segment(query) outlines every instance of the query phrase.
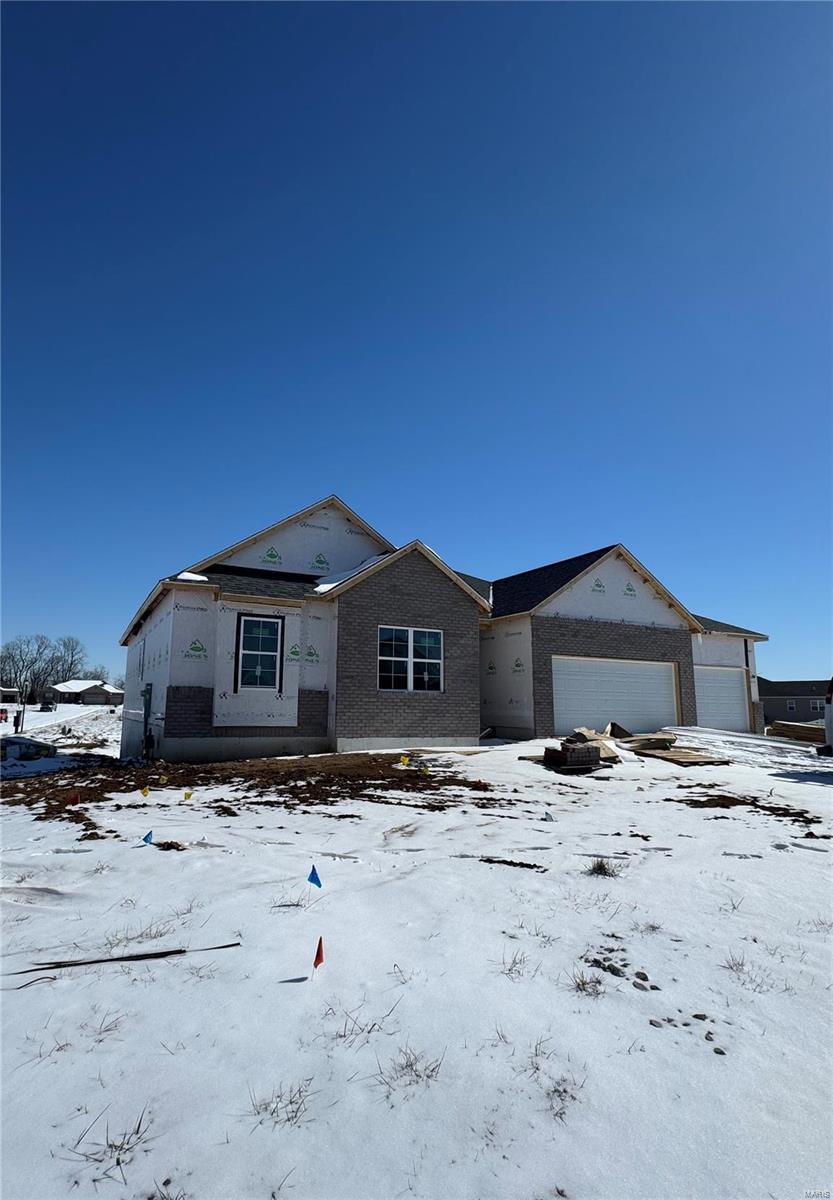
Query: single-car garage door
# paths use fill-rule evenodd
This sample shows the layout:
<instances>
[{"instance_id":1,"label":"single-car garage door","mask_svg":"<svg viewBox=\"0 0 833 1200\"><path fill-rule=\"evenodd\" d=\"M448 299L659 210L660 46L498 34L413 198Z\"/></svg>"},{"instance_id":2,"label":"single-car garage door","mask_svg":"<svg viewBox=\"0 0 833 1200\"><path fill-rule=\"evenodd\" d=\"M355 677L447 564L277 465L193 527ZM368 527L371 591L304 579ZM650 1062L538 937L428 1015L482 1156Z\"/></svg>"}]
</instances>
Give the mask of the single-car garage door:
<instances>
[{"instance_id":1,"label":"single-car garage door","mask_svg":"<svg viewBox=\"0 0 833 1200\"><path fill-rule=\"evenodd\" d=\"M741 668L705 666L694 666L698 726L744 732L749 731L749 717L745 671Z\"/></svg>"},{"instance_id":2,"label":"single-car garage door","mask_svg":"<svg viewBox=\"0 0 833 1200\"><path fill-rule=\"evenodd\" d=\"M601 730L612 720L634 733L655 731L665 726L678 724L677 690L674 664L663 662L553 656L552 667L555 734L566 734L579 725Z\"/></svg>"}]
</instances>

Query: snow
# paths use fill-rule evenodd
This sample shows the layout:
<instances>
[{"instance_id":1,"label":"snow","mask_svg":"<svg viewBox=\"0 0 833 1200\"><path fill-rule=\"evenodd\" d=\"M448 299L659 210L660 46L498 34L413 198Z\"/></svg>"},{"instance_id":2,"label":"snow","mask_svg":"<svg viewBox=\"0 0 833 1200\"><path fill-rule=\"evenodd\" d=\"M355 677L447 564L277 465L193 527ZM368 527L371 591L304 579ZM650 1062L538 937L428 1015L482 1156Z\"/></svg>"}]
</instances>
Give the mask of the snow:
<instances>
[{"instance_id":1,"label":"snow","mask_svg":"<svg viewBox=\"0 0 833 1200\"><path fill-rule=\"evenodd\" d=\"M781 1198L830 1185L833 1105L829 1008L833 928L830 901L832 767L806 747L741 735L685 731L682 740L727 754L731 766L684 769L624 752L622 764L597 775L563 778L521 758L541 752L543 743L503 744L432 755L428 764L494 785L490 794L446 790L454 805L436 812L418 805L435 797L405 792L292 810L255 801L240 784L195 788L192 800L162 784L95 806L96 821L119 838L79 842L77 825L33 819L31 809L8 808L3 829L4 992L3 996L4 1198L84 1196L349 1200L413 1196L433 1200L527 1198ZM39 961L238 942L243 945L163 960L12 975ZM688 807L682 800L729 795L823 818L810 829L757 807ZM142 1119L133 1145L116 1158L104 1148ZM139 842L148 829L187 848L165 853ZM622 871L611 879L585 874L599 854ZM598 998L574 990L581 973L602 980ZM324 886L306 903L313 863ZM318 937L323 937L325 964L311 972ZM484 856L546 868L538 870L481 861ZM587 958L605 961L623 974L592 968ZM424 769L416 756L402 771Z\"/></svg>"},{"instance_id":2,"label":"snow","mask_svg":"<svg viewBox=\"0 0 833 1200\"><path fill-rule=\"evenodd\" d=\"M112 711L108 705L90 706L75 704L59 705L51 712L39 712L36 706L26 708L23 736L55 744L59 751L54 759L39 759L26 762L4 762L3 774L6 779L58 771L75 764L82 765L91 753L117 758L120 754L122 707L118 706ZM9 721L2 727L4 735L12 736L14 715L19 706L9 706ZM69 726L68 734L62 734L62 728ZM82 753L73 755L73 749Z\"/></svg>"},{"instance_id":3,"label":"snow","mask_svg":"<svg viewBox=\"0 0 833 1200\"><path fill-rule=\"evenodd\" d=\"M178 580L185 581L200 582L207 583L208 579L206 576L188 571L184 571L179 573L176 577Z\"/></svg>"},{"instance_id":4,"label":"snow","mask_svg":"<svg viewBox=\"0 0 833 1200\"><path fill-rule=\"evenodd\" d=\"M389 557L389 552L367 558L357 566L347 570L320 577L314 591L318 594L324 595L343 582L361 573L380 562Z\"/></svg>"}]
</instances>

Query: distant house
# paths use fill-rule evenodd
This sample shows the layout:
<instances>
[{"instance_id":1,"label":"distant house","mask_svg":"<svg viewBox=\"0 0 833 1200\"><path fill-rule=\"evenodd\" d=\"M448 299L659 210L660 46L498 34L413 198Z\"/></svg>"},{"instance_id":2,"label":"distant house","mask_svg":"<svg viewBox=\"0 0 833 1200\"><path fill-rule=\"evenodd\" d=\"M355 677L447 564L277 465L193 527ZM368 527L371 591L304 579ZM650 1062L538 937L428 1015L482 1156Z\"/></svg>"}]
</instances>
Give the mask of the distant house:
<instances>
[{"instance_id":1,"label":"distant house","mask_svg":"<svg viewBox=\"0 0 833 1200\"><path fill-rule=\"evenodd\" d=\"M0 703L19 703L19 688L0 684Z\"/></svg>"},{"instance_id":2,"label":"distant house","mask_svg":"<svg viewBox=\"0 0 833 1200\"><path fill-rule=\"evenodd\" d=\"M123 703L124 697L123 691L101 680L83 680L75 679L48 686L47 691L49 698L58 703L74 703L90 705L98 704L119 705Z\"/></svg>"},{"instance_id":3,"label":"distant house","mask_svg":"<svg viewBox=\"0 0 833 1200\"><path fill-rule=\"evenodd\" d=\"M764 714L766 725L778 720L797 722L815 722L824 720L825 697L829 684L829 680L803 681L780 681L770 680L759 676L759 694L764 706Z\"/></svg>"}]
</instances>

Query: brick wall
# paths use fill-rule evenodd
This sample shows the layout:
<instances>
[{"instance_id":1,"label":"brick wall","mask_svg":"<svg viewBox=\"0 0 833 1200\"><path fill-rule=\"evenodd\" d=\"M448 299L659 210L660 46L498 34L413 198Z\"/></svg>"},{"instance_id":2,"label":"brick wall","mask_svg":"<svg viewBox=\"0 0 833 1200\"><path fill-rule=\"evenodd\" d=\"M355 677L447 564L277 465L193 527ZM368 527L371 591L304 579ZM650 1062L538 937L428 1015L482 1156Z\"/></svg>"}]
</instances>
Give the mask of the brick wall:
<instances>
[{"instance_id":1,"label":"brick wall","mask_svg":"<svg viewBox=\"0 0 833 1200\"><path fill-rule=\"evenodd\" d=\"M764 701L752 701L752 732L758 734L764 734L765 728ZM817 719L819 714L813 714Z\"/></svg>"},{"instance_id":2,"label":"brick wall","mask_svg":"<svg viewBox=\"0 0 833 1200\"><path fill-rule=\"evenodd\" d=\"M697 721L691 635L690 631L608 622L536 616L532 620L533 699L536 737L548 737L554 735L554 724L551 655L663 661L676 663L680 696L681 724L695 725Z\"/></svg>"},{"instance_id":3,"label":"brick wall","mask_svg":"<svg viewBox=\"0 0 833 1200\"><path fill-rule=\"evenodd\" d=\"M327 736L328 692L301 689L298 696L298 723L294 726L230 726L214 727L213 722L213 688L182 686L168 686L167 693L164 733L166 737L186 738L205 737L314 737Z\"/></svg>"},{"instance_id":4,"label":"brick wall","mask_svg":"<svg viewBox=\"0 0 833 1200\"><path fill-rule=\"evenodd\" d=\"M339 598L336 706L336 736L340 738L386 738L477 737L479 733L479 605L418 551L413 551L395 563L378 571ZM439 629L444 633L444 692L399 692L378 690L378 625Z\"/></svg>"}]
</instances>

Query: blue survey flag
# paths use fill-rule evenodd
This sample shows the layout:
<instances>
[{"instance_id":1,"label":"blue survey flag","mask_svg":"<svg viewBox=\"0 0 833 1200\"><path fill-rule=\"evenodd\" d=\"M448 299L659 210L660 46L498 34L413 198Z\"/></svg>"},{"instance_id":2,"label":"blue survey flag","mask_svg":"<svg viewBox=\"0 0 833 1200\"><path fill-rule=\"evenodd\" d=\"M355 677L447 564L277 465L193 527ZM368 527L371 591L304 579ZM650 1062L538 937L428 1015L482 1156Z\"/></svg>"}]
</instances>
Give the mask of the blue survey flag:
<instances>
[{"instance_id":1,"label":"blue survey flag","mask_svg":"<svg viewBox=\"0 0 833 1200\"><path fill-rule=\"evenodd\" d=\"M308 882L321 889L322 884L317 872L314 864L308 878Z\"/></svg>"},{"instance_id":2,"label":"blue survey flag","mask_svg":"<svg viewBox=\"0 0 833 1200\"><path fill-rule=\"evenodd\" d=\"M153 834L151 829L142 839L142 842L146 844L151 844L153 839Z\"/></svg>"}]
</instances>

